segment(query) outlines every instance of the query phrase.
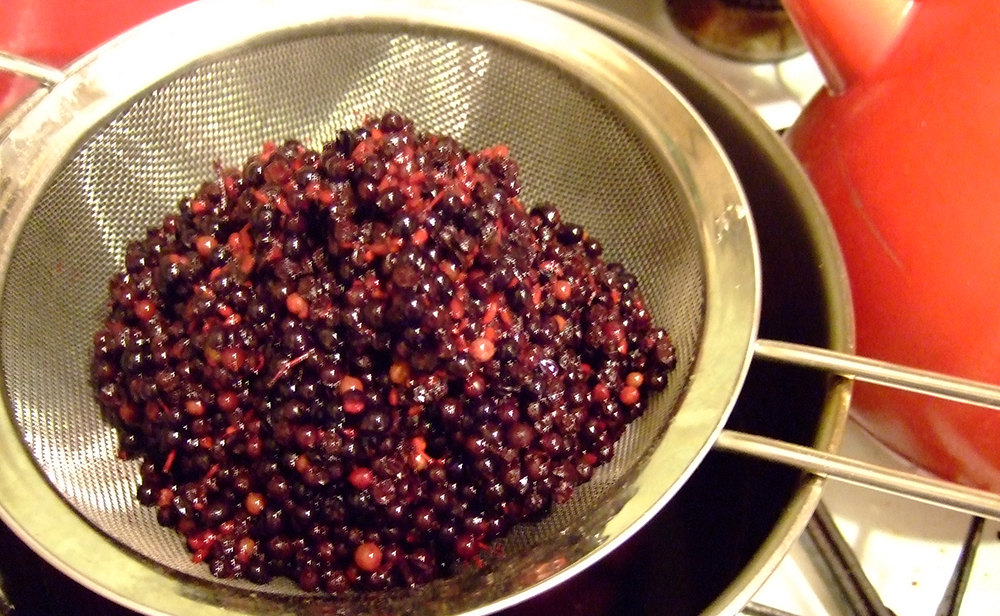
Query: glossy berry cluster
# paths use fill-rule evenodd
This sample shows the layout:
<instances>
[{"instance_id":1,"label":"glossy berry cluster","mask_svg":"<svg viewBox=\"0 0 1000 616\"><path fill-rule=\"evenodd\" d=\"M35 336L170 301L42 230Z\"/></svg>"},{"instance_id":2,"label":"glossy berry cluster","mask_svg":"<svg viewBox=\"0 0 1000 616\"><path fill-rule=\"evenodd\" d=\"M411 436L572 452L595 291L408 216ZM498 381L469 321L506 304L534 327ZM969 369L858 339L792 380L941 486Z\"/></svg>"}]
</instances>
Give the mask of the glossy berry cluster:
<instances>
[{"instance_id":1,"label":"glossy berry cluster","mask_svg":"<svg viewBox=\"0 0 1000 616\"><path fill-rule=\"evenodd\" d=\"M266 145L240 169L217 168L217 175L126 250L124 271L110 281L109 313L95 337L92 375L100 408L118 425L122 456L142 458L139 502L156 508L159 522L182 533L195 561L205 561L214 575L263 582L286 575L307 591L385 588L425 583L478 556L513 524L545 514L553 502L565 502L596 466L610 459L626 424L643 412L646 389L662 389L675 362L670 338L652 323L633 276L620 265L603 262L600 243L547 204L528 211L519 201L518 167L502 146L473 153L449 137L418 133L408 119L391 113L341 133L317 152L296 141Z\"/></svg>"}]
</instances>

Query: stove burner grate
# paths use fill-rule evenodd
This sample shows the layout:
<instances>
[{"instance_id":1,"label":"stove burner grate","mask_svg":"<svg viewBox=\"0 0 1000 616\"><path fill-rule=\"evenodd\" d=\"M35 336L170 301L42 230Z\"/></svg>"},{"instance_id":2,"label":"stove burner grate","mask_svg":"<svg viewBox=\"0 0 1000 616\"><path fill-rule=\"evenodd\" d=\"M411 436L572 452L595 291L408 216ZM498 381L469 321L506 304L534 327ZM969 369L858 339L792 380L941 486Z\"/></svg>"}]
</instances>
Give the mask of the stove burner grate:
<instances>
[{"instance_id":1,"label":"stove burner grate","mask_svg":"<svg viewBox=\"0 0 1000 616\"><path fill-rule=\"evenodd\" d=\"M838 591L848 613L875 616L897 616L883 602L848 543L843 536L826 506L820 503L806 529L806 536L813 548L810 552L814 563ZM958 616L969 581L976 554L982 539L985 520L980 517L971 517L965 538L953 572L935 616ZM751 602L742 611L743 616L798 616L792 613L757 603Z\"/></svg>"}]
</instances>

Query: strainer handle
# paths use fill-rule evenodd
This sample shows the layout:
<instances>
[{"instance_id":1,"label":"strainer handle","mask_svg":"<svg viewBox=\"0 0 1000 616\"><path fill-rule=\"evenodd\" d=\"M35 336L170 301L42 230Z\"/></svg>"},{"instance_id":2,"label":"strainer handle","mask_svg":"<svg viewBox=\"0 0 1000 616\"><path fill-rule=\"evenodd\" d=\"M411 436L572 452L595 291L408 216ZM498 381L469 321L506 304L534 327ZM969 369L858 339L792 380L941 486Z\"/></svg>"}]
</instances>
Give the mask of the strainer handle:
<instances>
[{"instance_id":1,"label":"strainer handle","mask_svg":"<svg viewBox=\"0 0 1000 616\"><path fill-rule=\"evenodd\" d=\"M887 362L789 342L758 339L753 353L758 357L827 371L864 381L941 398L1000 410L1000 387L975 381L902 366Z\"/></svg>"},{"instance_id":2,"label":"strainer handle","mask_svg":"<svg viewBox=\"0 0 1000 616\"><path fill-rule=\"evenodd\" d=\"M722 431L714 446L718 450L746 455L788 465L812 473L917 500L976 516L1000 520L1000 495L934 478L888 468L778 440L726 429Z\"/></svg>"},{"instance_id":3,"label":"strainer handle","mask_svg":"<svg viewBox=\"0 0 1000 616\"><path fill-rule=\"evenodd\" d=\"M724 430L715 444L718 449L757 457L789 465L813 473L838 479L979 516L1000 520L1000 495L963 486L942 480L899 471L765 437ZM818 369L889 387L1000 410L1000 387L975 381L897 365L892 363L790 342L758 339L753 352L756 357Z\"/></svg>"},{"instance_id":4,"label":"strainer handle","mask_svg":"<svg viewBox=\"0 0 1000 616\"><path fill-rule=\"evenodd\" d=\"M45 87L50 87L57 84L65 79L65 73L58 69L12 53L0 51L0 70L9 72L36 80Z\"/></svg>"}]
</instances>

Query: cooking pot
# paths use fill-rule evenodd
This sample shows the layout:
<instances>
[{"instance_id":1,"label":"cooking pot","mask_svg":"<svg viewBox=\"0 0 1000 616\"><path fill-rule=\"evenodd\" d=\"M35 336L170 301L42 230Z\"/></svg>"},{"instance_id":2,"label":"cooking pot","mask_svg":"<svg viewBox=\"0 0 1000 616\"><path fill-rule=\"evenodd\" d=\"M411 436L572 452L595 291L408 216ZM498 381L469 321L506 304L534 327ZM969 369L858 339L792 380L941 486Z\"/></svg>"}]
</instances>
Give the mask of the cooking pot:
<instances>
[{"instance_id":1,"label":"cooking pot","mask_svg":"<svg viewBox=\"0 0 1000 616\"><path fill-rule=\"evenodd\" d=\"M818 500L824 479L770 463L716 451L710 453L681 490L650 523L608 557L556 589L509 611L512 616L548 613L573 614L734 614L754 594L801 532ZM717 134L737 170L757 222L764 282L760 331L765 337L851 351L850 305L838 252L829 226L815 196L786 148L764 122L732 93L691 66L682 56L649 34L616 17L569 2L556 2L551 5L608 32L638 52L684 93ZM847 413L849 381L791 365L754 362L726 427L835 452ZM63 575L64 566L45 563L0 526L0 569L19 614L79 613L133 614ZM35 21L47 33L68 23L51 13ZM90 47L62 51L67 61ZM47 37L56 44L72 38L61 33ZM157 3L137 1L132 7ZM62 4L52 10L72 10Z\"/></svg>"},{"instance_id":2,"label":"cooking pot","mask_svg":"<svg viewBox=\"0 0 1000 616\"><path fill-rule=\"evenodd\" d=\"M828 81L786 134L787 141L814 184L832 220L845 255L857 319L858 353L987 382L1000 382L1000 320L996 315L1000 274L1000 247L994 234L1000 215L995 196L1000 192L1000 137L998 71L991 42L1000 22L996 4L988 0L953 2L933 0L785 0L786 8L812 50ZM952 480L1000 492L1000 416L983 409L859 384L854 397L854 412L861 423L884 443L926 469Z\"/></svg>"}]
</instances>

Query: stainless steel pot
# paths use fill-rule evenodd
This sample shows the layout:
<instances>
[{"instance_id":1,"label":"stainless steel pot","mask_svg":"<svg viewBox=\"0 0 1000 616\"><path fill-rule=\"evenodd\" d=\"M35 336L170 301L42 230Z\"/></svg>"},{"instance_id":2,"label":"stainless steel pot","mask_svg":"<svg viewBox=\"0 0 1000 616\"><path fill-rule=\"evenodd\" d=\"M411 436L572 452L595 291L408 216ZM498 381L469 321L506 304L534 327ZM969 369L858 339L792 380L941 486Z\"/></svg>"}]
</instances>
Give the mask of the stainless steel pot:
<instances>
[{"instance_id":1,"label":"stainless steel pot","mask_svg":"<svg viewBox=\"0 0 1000 616\"><path fill-rule=\"evenodd\" d=\"M503 612L507 616L542 614L735 614L762 583L800 533L819 499L824 479L784 467L721 452L711 452L674 498L642 529L605 558L558 587ZM760 331L762 336L847 351L851 351L851 316L839 255L818 200L779 138L741 101L668 48L643 37L613 15L591 14L574 15L602 28L641 55L679 89L707 121L729 155L743 185L758 228L764 284ZM726 426L831 452L837 449L848 407L849 381L802 368L754 362ZM80 612L125 615L134 613L85 588L39 558L22 543L0 527L0 573L8 579L11 597L21 615ZM574 14L577 5L566 3L556 7Z\"/></svg>"}]
</instances>

